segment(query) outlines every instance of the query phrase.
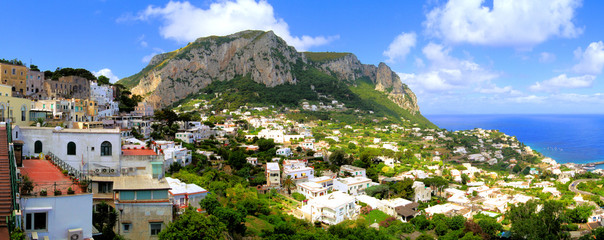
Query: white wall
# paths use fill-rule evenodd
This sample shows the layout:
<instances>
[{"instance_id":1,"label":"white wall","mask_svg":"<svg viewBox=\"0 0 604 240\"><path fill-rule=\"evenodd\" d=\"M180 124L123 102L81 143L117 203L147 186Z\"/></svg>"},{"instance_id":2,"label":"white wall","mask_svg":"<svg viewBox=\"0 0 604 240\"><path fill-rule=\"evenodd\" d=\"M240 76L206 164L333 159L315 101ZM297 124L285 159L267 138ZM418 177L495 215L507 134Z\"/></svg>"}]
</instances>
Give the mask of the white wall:
<instances>
[{"instance_id":1,"label":"white wall","mask_svg":"<svg viewBox=\"0 0 604 240\"><path fill-rule=\"evenodd\" d=\"M47 212L47 224L48 232L37 232L40 240L43 236L47 236L51 239L67 239L69 229L82 228L84 239L92 237L92 204L93 194L78 194L79 195L51 196L47 197L23 198L20 201L23 219L26 213L41 212ZM31 232L27 232L29 237Z\"/></svg>"},{"instance_id":2,"label":"white wall","mask_svg":"<svg viewBox=\"0 0 604 240\"><path fill-rule=\"evenodd\" d=\"M82 158L88 169L100 168L102 166L118 170L120 163L121 147L120 134L119 129L83 129L79 130L73 129L66 129L57 131L53 128L22 127L18 130L20 139L24 141L23 152L23 156L35 155L34 143L39 139L43 144L42 152L45 154L51 152L61 159L69 164L76 169L80 169L82 165ZM100 156L101 150L101 143L108 140L112 146L112 156ZM76 155L67 155L67 144L73 141L76 145Z\"/></svg>"}]
</instances>

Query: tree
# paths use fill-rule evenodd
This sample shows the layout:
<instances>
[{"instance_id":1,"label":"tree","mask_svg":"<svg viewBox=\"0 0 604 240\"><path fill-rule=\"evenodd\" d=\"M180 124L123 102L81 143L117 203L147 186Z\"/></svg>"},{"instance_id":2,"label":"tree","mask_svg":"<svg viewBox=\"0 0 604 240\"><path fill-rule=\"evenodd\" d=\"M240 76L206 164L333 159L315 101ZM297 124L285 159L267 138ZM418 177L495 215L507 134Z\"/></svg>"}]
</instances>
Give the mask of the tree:
<instances>
[{"instance_id":1,"label":"tree","mask_svg":"<svg viewBox=\"0 0 604 240\"><path fill-rule=\"evenodd\" d=\"M543 202L533 201L532 200L524 204L521 203L516 206L512 206L506 215L512 221L512 226L510 230L513 238L534 239L560 239L563 235L560 227L562 222L564 208L561 202L552 200ZM540 204L542 209L538 211Z\"/></svg>"},{"instance_id":2,"label":"tree","mask_svg":"<svg viewBox=\"0 0 604 240\"><path fill-rule=\"evenodd\" d=\"M159 235L159 239L163 240L166 239L184 240L191 239L195 240L226 239L225 233L227 229L224 223L220 221L217 217L211 215L206 217L202 214L195 212L194 209L188 209L180 217L168 225Z\"/></svg>"},{"instance_id":3,"label":"tree","mask_svg":"<svg viewBox=\"0 0 604 240\"><path fill-rule=\"evenodd\" d=\"M40 70L38 66L36 65L31 64L30 66L30 70L32 71L36 71L40 72Z\"/></svg>"},{"instance_id":4,"label":"tree","mask_svg":"<svg viewBox=\"0 0 604 240\"><path fill-rule=\"evenodd\" d=\"M115 236L113 229L117 221L118 215L114 208L110 206L105 202L101 202L95 206L95 210L93 212L93 226L102 232L102 235L99 237L95 237L95 239L108 240L113 239Z\"/></svg>"},{"instance_id":5,"label":"tree","mask_svg":"<svg viewBox=\"0 0 604 240\"><path fill-rule=\"evenodd\" d=\"M388 196L389 189L390 189L388 185L375 185L377 186L372 186L365 189L366 194L373 197L380 199L382 199Z\"/></svg>"},{"instance_id":6,"label":"tree","mask_svg":"<svg viewBox=\"0 0 604 240\"><path fill-rule=\"evenodd\" d=\"M99 85L110 85L111 83L110 84L110 79L107 77L103 75L99 76L97 81Z\"/></svg>"},{"instance_id":7,"label":"tree","mask_svg":"<svg viewBox=\"0 0 604 240\"><path fill-rule=\"evenodd\" d=\"M500 231L503 231L503 226L494 219L492 218L487 218L483 219L479 219L478 224L486 236L491 239L495 239L497 235ZM475 235L479 235L477 234L475 233Z\"/></svg>"},{"instance_id":8,"label":"tree","mask_svg":"<svg viewBox=\"0 0 604 240\"><path fill-rule=\"evenodd\" d=\"M274 148L275 146L274 140L272 139L267 139L261 138L257 140L256 143L258 145L259 149L259 151L263 152Z\"/></svg>"},{"instance_id":9,"label":"tree","mask_svg":"<svg viewBox=\"0 0 604 240\"><path fill-rule=\"evenodd\" d=\"M593 206L585 204L584 204L578 206L573 209L570 209L566 210L566 215L568 219L569 222L574 223L585 223L591 215L592 211L596 208Z\"/></svg>"},{"instance_id":10,"label":"tree","mask_svg":"<svg viewBox=\"0 0 604 240\"><path fill-rule=\"evenodd\" d=\"M237 150L229 153L228 162L235 170L238 170L242 168L247 162L245 153L240 149Z\"/></svg>"},{"instance_id":11,"label":"tree","mask_svg":"<svg viewBox=\"0 0 604 240\"><path fill-rule=\"evenodd\" d=\"M341 149L337 149L329 156L329 160L332 165L339 167L343 165L350 164L350 163L347 158L345 152Z\"/></svg>"},{"instance_id":12,"label":"tree","mask_svg":"<svg viewBox=\"0 0 604 240\"><path fill-rule=\"evenodd\" d=\"M203 210L204 208L208 214L213 214L215 210L217 208L222 206L218 200L215 194L210 194L200 201L200 206Z\"/></svg>"},{"instance_id":13,"label":"tree","mask_svg":"<svg viewBox=\"0 0 604 240\"><path fill-rule=\"evenodd\" d=\"M413 180L409 178L405 178L407 179L390 184L390 188L394 196L403 198L408 199L413 199L414 197Z\"/></svg>"},{"instance_id":14,"label":"tree","mask_svg":"<svg viewBox=\"0 0 604 240\"><path fill-rule=\"evenodd\" d=\"M289 195L290 194L291 196L291 190L294 186L295 184L293 180L289 174L285 179L284 179L282 184L285 189L287 189Z\"/></svg>"},{"instance_id":15,"label":"tree","mask_svg":"<svg viewBox=\"0 0 604 240\"><path fill-rule=\"evenodd\" d=\"M225 224L227 228L230 233L243 234L246 230L246 226L244 225L245 219L245 215L233 209L224 207L220 207L216 209L212 215L216 216L221 222Z\"/></svg>"}]
</instances>

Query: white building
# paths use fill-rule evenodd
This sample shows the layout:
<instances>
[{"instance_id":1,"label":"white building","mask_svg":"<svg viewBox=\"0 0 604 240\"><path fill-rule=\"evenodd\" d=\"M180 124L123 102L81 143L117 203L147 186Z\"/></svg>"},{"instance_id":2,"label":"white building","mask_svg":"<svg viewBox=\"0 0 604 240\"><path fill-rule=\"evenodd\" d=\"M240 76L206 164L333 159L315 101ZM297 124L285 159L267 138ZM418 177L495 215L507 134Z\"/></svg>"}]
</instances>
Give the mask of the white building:
<instances>
[{"instance_id":1,"label":"white building","mask_svg":"<svg viewBox=\"0 0 604 240\"><path fill-rule=\"evenodd\" d=\"M154 150L164 155L165 166L168 166L175 162L179 163L181 166L185 166L189 165L192 161L192 151L185 148L181 145L176 145L174 141L156 141L153 145Z\"/></svg>"},{"instance_id":2,"label":"white building","mask_svg":"<svg viewBox=\"0 0 604 240\"><path fill-rule=\"evenodd\" d=\"M266 172L267 186L270 187L280 187L281 183L280 167L278 162L268 162L266 165Z\"/></svg>"},{"instance_id":3,"label":"white building","mask_svg":"<svg viewBox=\"0 0 604 240\"><path fill-rule=\"evenodd\" d=\"M175 134L175 138L180 140L184 142L185 143L194 143L194 137L192 133L188 132L179 132Z\"/></svg>"},{"instance_id":4,"label":"white building","mask_svg":"<svg viewBox=\"0 0 604 240\"><path fill-rule=\"evenodd\" d=\"M199 202L206 197L209 192L205 189L195 184L187 184L177 179L166 177L166 180L172 189L168 190L171 197L174 205L181 209L187 208L189 205L195 208L200 208Z\"/></svg>"},{"instance_id":5,"label":"white building","mask_svg":"<svg viewBox=\"0 0 604 240\"><path fill-rule=\"evenodd\" d=\"M314 182L319 184L324 187L328 189L328 191L332 191L333 189L333 180L335 180L331 177L326 176L323 176L319 177L315 177L311 179L307 180L310 182Z\"/></svg>"},{"instance_id":6,"label":"white building","mask_svg":"<svg viewBox=\"0 0 604 240\"><path fill-rule=\"evenodd\" d=\"M431 199L431 195L432 191L428 186L427 188L423 182L415 181L413 184L412 188L414 189L414 199L412 199L416 202L423 202L430 201Z\"/></svg>"},{"instance_id":7,"label":"white building","mask_svg":"<svg viewBox=\"0 0 604 240\"><path fill-rule=\"evenodd\" d=\"M34 156L45 155L51 153L67 163L74 168L80 170L94 172L97 168L101 171L117 173L120 166L121 145L119 129L70 129L42 127L21 127L15 126L13 130L13 140L23 140L23 156Z\"/></svg>"},{"instance_id":8,"label":"white building","mask_svg":"<svg viewBox=\"0 0 604 240\"><path fill-rule=\"evenodd\" d=\"M361 208L356 205L355 197L354 197L342 192L333 192L333 193L311 199L303 206L300 209L306 219L310 219L312 222L319 221L330 225L334 225L348 219L357 219Z\"/></svg>"},{"instance_id":9,"label":"white building","mask_svg":"<svg viewBox=\"0 0 604 240\"><path fill-rule=\"evenodd\" d=\"M90 98L96 102L100 105L104 105L108 103L113 101L114 99L113 87L109 85L98 85L98 83L91 80L90 85Z\"/></svg>"},{"instance_id":10,"label":"white building","mask_svg":"<svg viewBox=\"0 0 604 240\"><path fill-rule=\"evenodd\" d=\"M307 197L306 198L310 199L326 195L328 191L328 189L324 187L320 184L315 182L301 182L297 184L297 188L296 189L297 191Z\"/></svg>"},{"instance_id":11,"label":"white building","mask_svg":"<svg viewBox=\"0 0 604 240\"><path fill-rule=\"evenodd\" d=\"M350 177L348 178L336 178L334 181L334 190L336 190L353 195L356 195L360 193L364 193L364 190L369 187L375 184L373 183L372 183L371 179L364 177Z\"/></svg>"},{"instance_id":12,"label":"white building","mask_svg":"<svg viewBox=\"0 0 604 240\"><path fill-rule=\"evenodd\" d=\"M17 200L20 206L21 216L23 223L21 226L28 238L32 240L35 235L39 239L92 239L92 231L93 193L82 192L76 184L73 184L69 178L64 176L59 169L46 160L24 160L23 167L19 168L22 174L27 175L34 184L33 195L28 195L24 194ZM75 191L72 195L67 192L70 186ZM54 189L61 191L61 195L55 195ZM47 191L47 195L42 195L42 190ZM35 161L41 161L34 164L28 164ZM50 178L53 182L48 182ZM74 235L79 238L71 237Z\"/></svg>"},{"instance_id":13,"label":"white building","mask_svg":"<svg viewBox=\"0 0 604 240\"><path fill-rule=\"evenodd\" d=\"M278 155L288 157L292 156L293 153L292 152L290 148L280 148L276 150L276 155Z\"/></svg>"},{"instance_id":14,"label":"white building","mask_svg":"<svg viewBox=\"0 0 604 240\"><path fill-rule=\"evenodd\" d=\"M366 170L363 168L358 167L350 165L342 165L340 168L340 175L344 176L347 173L351 174L352 177L366 177Z\"/></svg>"},{"instance_id":15,"label":"white building","mask_svg":"<svg viewBox=\"0 0 604 240\"><path fill-rule=\"evenodd\" d=\"M314 178L314 169L310 167L306 166L306 162L297 160L285 160L283 163L283 171L284 177L290 176L293 180L300 180L305 181Z\"/></svg>"}]
</instances>

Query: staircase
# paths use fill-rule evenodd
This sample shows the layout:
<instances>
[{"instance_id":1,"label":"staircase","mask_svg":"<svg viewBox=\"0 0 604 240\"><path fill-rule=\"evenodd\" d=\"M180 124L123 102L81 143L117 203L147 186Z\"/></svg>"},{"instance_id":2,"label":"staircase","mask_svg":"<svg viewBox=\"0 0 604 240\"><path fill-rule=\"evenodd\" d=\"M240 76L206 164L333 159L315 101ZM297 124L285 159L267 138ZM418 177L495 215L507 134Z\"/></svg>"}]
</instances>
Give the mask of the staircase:
<instances>
[{"instance_id":1,"label":"staircase","mask_svg":"<svg viewBox=\"0 0 604 240\"><path fill-rule=\"evenodd\" d=\"M9 231L6 219L10 216L12 211L11 184L10 164L9 159L9 148L7 136L7 130L3 125L0 129L0 240L9 239Z\"/></svg>"}]
</instances>

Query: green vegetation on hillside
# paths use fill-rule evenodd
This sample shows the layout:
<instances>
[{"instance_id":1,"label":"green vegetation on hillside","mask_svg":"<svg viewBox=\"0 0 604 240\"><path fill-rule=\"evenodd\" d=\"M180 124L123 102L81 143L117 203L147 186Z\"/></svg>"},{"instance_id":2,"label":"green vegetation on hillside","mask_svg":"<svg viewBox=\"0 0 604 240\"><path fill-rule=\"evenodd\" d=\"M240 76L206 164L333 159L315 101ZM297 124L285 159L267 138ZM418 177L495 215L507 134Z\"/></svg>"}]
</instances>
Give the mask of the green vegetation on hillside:
<instances>
[{"instance_id":1,"label":"green vegetation on hillside","mask_svg":"<svg viewBox=\"0 0 604 240\"><path fill-rule=\"evenodd\" d=\"M330 96L343 103L350 109L359 109L365 111L373 111L375 117L389 117L392 122L401 122L401 117L419 125L429 127L437 127L419 114L414 115L392 102L385 94L375 90L375 86L367 79L359 81L356 86L350 86L344 82L315 68L303 70L296 65L294 72L298 80L297 84L285 84L269 87L253 81L250 76L239 76L227 81L215 81L205 88L198 94L190 96L174 104L176 106L183 104L187 106L189 101L200 98L209 100L215 110L226 109L234 110L242 106L267 106L272 105L276 106L297 107L302 100L313 102L323 100L319 95ZM327 119L331 118L350 123L360 121L358 114L351 110L319 114L318 119ZM372 119L363 119L368 122Z\"/></svg>"},{"instance_id":2,"label":"green vegetation on hillside","mask_svg":"<svg viewBox=\"0 0 604 240\"><path fill-rule=\"evenodd\" d=\"M357 82L356 86L350 86L351 91L357 95L377 113L380 114L392 116L399 116L417 123L423 126L436 128L436 126L420 114L418 113L414 115L408 111L400 107L388 98L386 94L379 91L375 90L375 85L371 83L369 79L365 78L360 78Z\"/></svg>"},{"instance_id":3,"label":"green vegetation on hillside","mask_svg":"<svg viewBox=\"0 0 604 240\"><path fill-rule=\"evenodd\" d=\"M321 62L325 62L341 58L350 54L352 53L332 52L303 52L304 55L311 61L320 63Z\"/></svg>"}]
</instances>

